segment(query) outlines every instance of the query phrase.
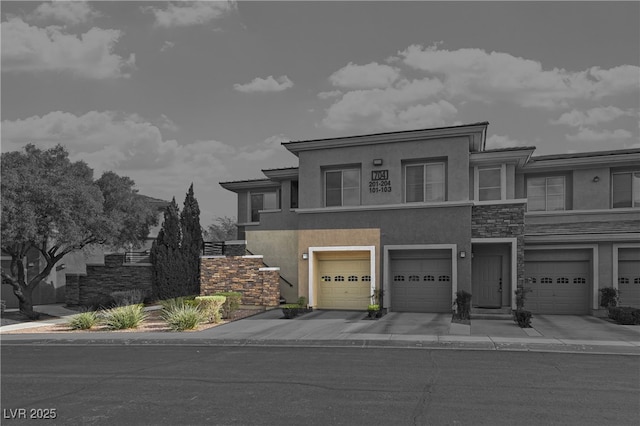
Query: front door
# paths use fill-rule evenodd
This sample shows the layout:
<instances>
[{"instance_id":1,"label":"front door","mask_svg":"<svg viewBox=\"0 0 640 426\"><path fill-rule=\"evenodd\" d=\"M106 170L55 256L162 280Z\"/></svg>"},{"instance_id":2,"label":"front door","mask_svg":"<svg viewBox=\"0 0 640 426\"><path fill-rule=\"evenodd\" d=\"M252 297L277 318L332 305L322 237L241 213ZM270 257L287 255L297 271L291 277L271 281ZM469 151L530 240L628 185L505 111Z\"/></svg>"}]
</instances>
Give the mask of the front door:
<instances>
[{"instance_id":1,"label":"front door","mask_svg":"<svg viewBox=\"0 0 640 426\"><path fill-rule=\"evenodd\" d=\"M472 264L472 278L473 282L472 289L472 303L474 306L488 308L497 308L501 307L502 288L502 256L498 255L492 255L474 254Z\"/></svg>"}]
</instances>

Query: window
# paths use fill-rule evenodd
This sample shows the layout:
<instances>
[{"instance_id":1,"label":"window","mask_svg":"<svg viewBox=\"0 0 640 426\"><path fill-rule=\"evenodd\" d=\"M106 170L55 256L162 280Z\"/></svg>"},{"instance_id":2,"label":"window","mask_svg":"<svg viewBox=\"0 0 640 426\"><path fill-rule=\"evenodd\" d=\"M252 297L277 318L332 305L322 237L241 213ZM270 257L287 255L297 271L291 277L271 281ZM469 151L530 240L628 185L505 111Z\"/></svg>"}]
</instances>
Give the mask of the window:
<instances>
[{"instance_id":1,"label":"window","mask_svg":"<svg viewBox=\"0 0 640 426\"><path fill-rule=\"evenodd\" d=\"M291 189L290 208L294 209L298 208L298 181L291 181Z\"/></svg>"},{"instance_id":2,"label":"window","mask_svg":"<svg viewBox=\"0 0 640 426\"><path fill-rule=\"evenodd\" d=\"M529 178L527 182L528 211L552 211L565 210L565 179L563 175L556 177L545 177Z\"/></svg>"},{"instance_id":3,"label":"window","mask_svg":"<svg viewBox=\"0 0 640 426\"><path fill-rule=\"evenodd\" d=\"M445 163L427 163L425 164L414 164L405 166L405 198L406 202L430 202L445 201Z\"/></svg>"},{"instance_id":4,"label":"window","mask_svg":"<svg viewBox=\"0 0 640 426\"><path fill-rule=\"evenodd\" d=\"M348 277L348 281L351 282L356 282L358 281L358 277L354 275L352 275Z\"/></svg>"},{"instance_id":5,"label":"window","mask_svg":"<svg viewBox=\"0 0 640 426\"><path fill-rule=\"evenodd\" d=\"M612 208L636 207L640 207L640 172L614 173L612 177Z\"/></svg>"},{"instance_id":6,"label":"window","mask_svg":"<svg viewBox=\"0 0 640 426\"><path fill-rule=\"evenodd\" d=\"M478 180L478 200L483 201L498 200L502 199L502 167L488 167L486 168L479 168L477 176Z\"/></svg>"},{"instance_id":7,"label":"window","mask_svg":"<svg viewBox=\"0 0 640 426\"><path fill-rule=\"evenodd\" d=\"M340 206L351 206L360 204L360 169L347 169L345 170L325 171L325 207Z\"/></svg>"},{"instance_id":8,"label":"window","mask_svg":"<svg viewBox=\"0 0 640 426\"><path fill-rule=\"evenodd\" d=\"M259 222L259 210L272 210L278 208L277 201L278 200L277 193L275 192L255 193L250 193L250 204L251 222Z\"/></svg>"}]
</instances>

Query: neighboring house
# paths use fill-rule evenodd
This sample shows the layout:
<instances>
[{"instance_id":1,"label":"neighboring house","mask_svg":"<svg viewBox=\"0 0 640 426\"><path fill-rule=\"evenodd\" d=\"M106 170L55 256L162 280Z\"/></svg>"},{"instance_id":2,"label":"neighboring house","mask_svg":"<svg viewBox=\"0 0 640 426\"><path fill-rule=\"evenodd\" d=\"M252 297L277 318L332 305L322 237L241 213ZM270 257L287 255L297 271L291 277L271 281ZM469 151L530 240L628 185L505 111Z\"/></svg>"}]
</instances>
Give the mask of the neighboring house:
<instances>
[{"instance_id":1,"label":"neighboring house","mask_svg":"<svg viewBox=\"0 0 640 426\"><path fill-rule=\"evenodd\" d=\"M299 161L299 167L264 170L265 179L220 183L223 187L238 194L238 237L245 240L250 253L263 255L265 264L280 267L280 275L294 286L281 285L281 294L289 301L305 296L312 307L331 309L367 309L375 289L384 289L384 306L392 311L425 312L450 312L457 289L471 292L473 308L515 309L515 288L530 287L525 307L536 313L563 314L590 314L599 307L599 288L611 286L619 288L622 304L640 307L640 149L533 157L534 147L485 149L487 123L337 138L282 143Z\"/></svg>"},{"instance_id":2,"label":"neighboring house","mask_svg":"<svg viewBox=\"0 0 640 426\"><path fill-rule=\"evenodd\" d=\"M156 209L158 213L158 225L152 228L148 236L140 248L118 249L113 249L99 245L89 246L81 251L73 252L63 257L46 279L42 281L33 292L33 305L60 303L69 302L70 295L66 288L69 282L74 288L78 288L84 280L91 279L91 270L98 271L102 270L100 274L96 274L97 280L104 280L104 270L109 270L108 276L121 273L113 263L118 263L123 266L150 267L150 248L160 229L163 219L163 211L169 203L165 201L139 194L139 196ZM30 279L43 269L46 263L35 249L28 253L26 265L27 278ZM10 284L1 284L1 299L5 301L7 308L18 308L18 301ZM10 269L11 257L3 254L1 258L3 268ZM108 255L115 258L109 267L105 267L105 260ZM127 279L121 280L122 285L127 285ZM133 277L138 277L140 274L129 274ZM118 276L114 276L114 280L118 280Z\"/></svg>"}]
</instances>

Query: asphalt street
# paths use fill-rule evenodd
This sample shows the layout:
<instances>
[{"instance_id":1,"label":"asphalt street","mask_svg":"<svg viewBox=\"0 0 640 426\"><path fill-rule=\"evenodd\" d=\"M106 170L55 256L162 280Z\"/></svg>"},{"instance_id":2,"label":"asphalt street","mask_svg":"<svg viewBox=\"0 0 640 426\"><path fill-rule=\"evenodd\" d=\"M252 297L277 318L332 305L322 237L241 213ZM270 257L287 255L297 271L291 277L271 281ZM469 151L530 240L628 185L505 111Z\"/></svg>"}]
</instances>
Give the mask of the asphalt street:
<instances>
[{"instance_id":1,"label":"asphalt street","mask_svg":"<svg viewBox=\"0 0 640 426\"><path fill-rule=\"evenodd\" d=\"M637 356L551 353L372 348L246 347L116 345L49 345L13 344L2 346L2 424L101 425L410 425L635 425L640 415L640 364Z\"/></svg>"}]
</instances>

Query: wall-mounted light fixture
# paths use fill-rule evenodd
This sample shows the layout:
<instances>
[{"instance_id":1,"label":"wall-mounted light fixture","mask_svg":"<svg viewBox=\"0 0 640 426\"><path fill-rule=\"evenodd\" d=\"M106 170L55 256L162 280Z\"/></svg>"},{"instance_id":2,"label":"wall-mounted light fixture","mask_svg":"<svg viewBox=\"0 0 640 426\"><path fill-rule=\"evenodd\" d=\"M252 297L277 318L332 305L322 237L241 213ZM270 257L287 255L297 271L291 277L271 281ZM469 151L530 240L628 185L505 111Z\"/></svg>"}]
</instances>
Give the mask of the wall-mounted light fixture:
<instances>
[{"instance_id":1,"label":"wall-mounted light fixture","mask_svg":"<svg viewBox=\"0 0 640 426\"><path fill-rule=\"evenodd\" d=\"M302 255L302 259L304 260L308 260L308 253L303 253Z\"/></svg>"},{"instance_id":2,"label":"wall-mounted light fixture","mask_svg":"<svg viewBox=\"0 0 640 426\"><path fill-rule=\"evenodd\" d=\"M592 181L596 183L599 182L600 179L599 176L595 176Z\"/></svg>"},{"instance_id":3,"label":"wall-mounted light fixture","mask_svg":"<svg viewBox=\"0 0 640 426\"><path fill-rule=\"evenodd\" d=\"M65 264L61 264L56 267L56 271L64 270L66 267L66 265Z\"/></svg>"},{"instance_id":4,"label":"wall-mounted light fixture","mask_svg":"<svg viewBox=\"0 0 640 426\"><path fill-rule=\"evenodd\" d=\"M382 166L383 164L383 160L381 159L374 159L373 161L373 165L376 166Z\"/></svg>"},{"instance_id":5,"label":"wall-mounted light fixture","mask_svg":"<svg viewBox=\"0 0 640 426\"><path fill-rule=\"evenodd\" d=\"M466 258L466 252L464 251L460 251L459 253L459 257L462 258Z\"/></svg>"}]
</instances>

